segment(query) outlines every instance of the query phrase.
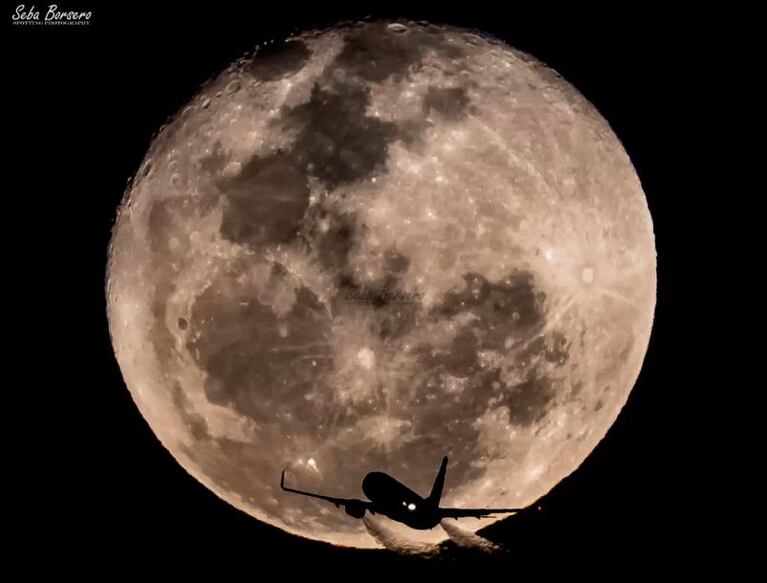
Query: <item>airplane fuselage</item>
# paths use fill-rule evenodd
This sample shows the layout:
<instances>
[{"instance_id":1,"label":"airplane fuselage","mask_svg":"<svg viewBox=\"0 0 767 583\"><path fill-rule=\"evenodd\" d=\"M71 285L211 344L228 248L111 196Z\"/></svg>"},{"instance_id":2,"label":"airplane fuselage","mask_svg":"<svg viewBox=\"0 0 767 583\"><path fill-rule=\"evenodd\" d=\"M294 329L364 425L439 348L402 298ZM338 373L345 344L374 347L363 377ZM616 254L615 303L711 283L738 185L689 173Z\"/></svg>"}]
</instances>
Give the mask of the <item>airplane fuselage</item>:
<instances>
[{"instance_id":1,"label":"airplane fuselage","mask_svg":"<svg viewBox=\"0 0 767 583\"><path fill-rule=\"evenodd\" d=\"M415 529L426 530L433 528L440 522L440 516L436 505L418 495L409 488L384 472L370 472L363 478L362 489L365 495L372 503L371 511L403 523L408 526Z\"/></svg>"},{"instance_id":2,"label":"airplane fuselage","mask_svg":"<svg viewBox=\"0 0 767 583\"><path fill-rule=\"evenodd\" d=\"M436 527L443 518L459 519L469 517L480 518L495 514L519 512L519 508L461 508L441 507L440 503L446 476L448 457L444 456L428 497L422 497L394 478L384 472L369 472L362 481L362 489L368 500L339 497L288 487L285 483L285 470L283 470L280 481L281 490L322 500L343 509L349 516L358 519L363 519L366 513L381 514L415 529L426 530Z\"/></svg>"}]
</instances>

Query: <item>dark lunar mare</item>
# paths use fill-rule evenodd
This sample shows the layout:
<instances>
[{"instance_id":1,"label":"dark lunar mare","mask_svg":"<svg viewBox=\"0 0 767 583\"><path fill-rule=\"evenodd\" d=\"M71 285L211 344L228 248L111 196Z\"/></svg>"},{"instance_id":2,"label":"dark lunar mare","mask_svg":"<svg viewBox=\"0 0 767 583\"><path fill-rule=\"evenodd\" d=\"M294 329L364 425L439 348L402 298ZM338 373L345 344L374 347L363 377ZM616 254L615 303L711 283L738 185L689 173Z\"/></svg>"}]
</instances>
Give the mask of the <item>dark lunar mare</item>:
<instances>
[{"instance_id":1,"label":"dark lunar mare","mask_svg":"<svg viewBox=\"0 0 767 583\"><path fill-rule=\"evenodd\" d=\"M227 202L221 233L225 239L261 250L263 246L291 241L298 232L309 205L309 181L311 177L331 191L385 173L389 145L398 139L411 144L425 127L422 123L400 123L385 121L367 114L370 98L370 83L403 78L418 70L425 55L432 51L452 59L461 59L464 51L441 36L416 27L404 33L393 33L383 24L370 24L363 28L346 30L343 48L315 82L309 101L292 107L286 107L273 123L276 128L296 133L295 140L286 148L264 157L252 157L237 177L220 181L218 185ZM295 73L307 60L307 46L300 41L290 41L264 55L257 54L247 71L263 82ZM424 101L424 110L437 112L449 119L459 119L470 103L464 87L430 88Z\"/></svg>"}]
</instances>

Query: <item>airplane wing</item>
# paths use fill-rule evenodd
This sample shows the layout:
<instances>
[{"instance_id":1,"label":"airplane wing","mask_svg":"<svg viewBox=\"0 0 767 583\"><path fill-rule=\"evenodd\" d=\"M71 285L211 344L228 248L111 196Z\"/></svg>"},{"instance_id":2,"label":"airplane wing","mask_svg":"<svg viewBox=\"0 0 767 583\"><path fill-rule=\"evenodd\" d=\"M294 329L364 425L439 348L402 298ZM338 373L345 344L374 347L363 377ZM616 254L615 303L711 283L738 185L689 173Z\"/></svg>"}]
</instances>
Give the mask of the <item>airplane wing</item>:
<instances>
[{"instance_id":1,"label":"airplane wing","mask_svg":"<svg viewBox=\"0 0 767 583\"><path fill-rule=\"evenodd\" d=\"M444 508L437 509L443 518L464 518L468 517L481 518L497 514L507 513L511 514L520 512L526 509L522 508L494 508L472 509Z\"/></svg>"},{"instance_id":2,"label":"airplane wing","mask_svg":"<svg viewBox=\"0 0 767 583\"><path fill-rule=\"evenodd\" d=\"M343 506L345 511L349 514L356 517L361 518L365 511L371 509L371 502L355 499L348 499L328 496L316 493L290 488L285 485L285 470L283 470L281 477L280 486L282 490L327 501L333 504L337 507Z\"/></svg>"}]
</instances>

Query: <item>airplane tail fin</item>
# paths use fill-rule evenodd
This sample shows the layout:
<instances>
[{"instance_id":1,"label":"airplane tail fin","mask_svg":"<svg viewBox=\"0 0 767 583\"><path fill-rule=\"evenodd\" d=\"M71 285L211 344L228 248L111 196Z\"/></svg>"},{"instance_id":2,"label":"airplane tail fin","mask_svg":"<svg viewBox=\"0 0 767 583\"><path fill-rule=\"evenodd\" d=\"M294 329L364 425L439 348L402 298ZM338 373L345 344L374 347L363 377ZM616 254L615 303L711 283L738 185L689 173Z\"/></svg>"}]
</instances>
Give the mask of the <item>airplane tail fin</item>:
<instances>
[{"instance_id":1,"label":"airplane tail fin","mask_svg":"<svg viewBox=\"0 0 767 583\"><path fill-rule=\"evenodd\" d=\"M441 498L444 485L448 461L448 457L446 455L442 461L434 483L430 494L427 500L436 507L438 506Z\"/></svg>"}]
</instances>

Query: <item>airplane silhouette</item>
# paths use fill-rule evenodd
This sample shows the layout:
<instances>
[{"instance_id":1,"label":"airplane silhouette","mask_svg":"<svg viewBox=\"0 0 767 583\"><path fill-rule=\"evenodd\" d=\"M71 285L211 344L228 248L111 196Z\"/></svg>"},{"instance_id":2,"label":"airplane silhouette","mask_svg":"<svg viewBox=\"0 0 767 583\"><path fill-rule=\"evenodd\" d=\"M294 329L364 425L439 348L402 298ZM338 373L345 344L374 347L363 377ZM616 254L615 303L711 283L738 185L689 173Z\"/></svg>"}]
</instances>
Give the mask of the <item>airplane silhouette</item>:
<instances>
[{"instance_id":1,"label":"airplane silhouette","mask_svg":"<svg viewBox=\"0 0 767 583\"><path fill-rule=\"evenodd\" d=\"M282 471L280 486L285 491L299 494L324 500L344 509L347 514L358 519L363 518L367 510L373 514L381 514L415 529L428 530L438 525L443 518L457 518L471 517L480 518L496 514L521 512L524 508L491 508L475 509L441 508L439 505L445 480L448 459L446 455L442 461L430 494L427 498L423 498L394 478L383 472L369 472L362 481L362 489L369 501L354 499L339 498L290 488L285 485L285 470Z\"/></svg>"}]
</instances>

